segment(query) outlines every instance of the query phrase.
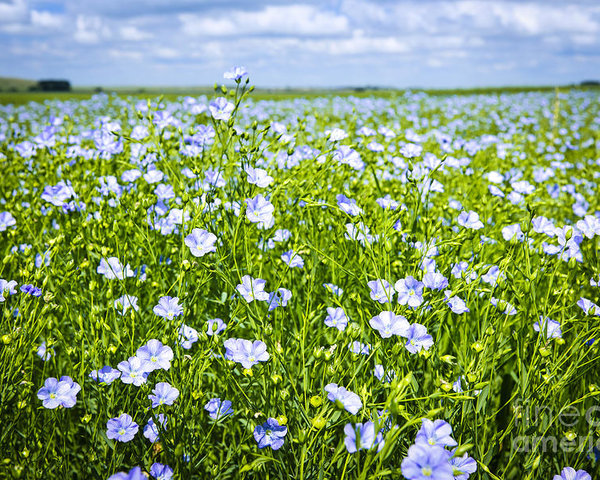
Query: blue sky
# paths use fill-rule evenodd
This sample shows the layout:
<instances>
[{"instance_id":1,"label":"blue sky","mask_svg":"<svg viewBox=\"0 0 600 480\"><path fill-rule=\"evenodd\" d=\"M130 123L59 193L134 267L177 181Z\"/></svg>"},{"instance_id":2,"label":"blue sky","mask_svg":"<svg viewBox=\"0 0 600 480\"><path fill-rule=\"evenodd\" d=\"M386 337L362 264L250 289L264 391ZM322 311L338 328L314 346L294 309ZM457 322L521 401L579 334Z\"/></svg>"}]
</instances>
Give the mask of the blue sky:
<instances>
[{"instance_id":1,"label":"blue sky","mask_svg":"<svg viewBox=\"0 0 600 480\"><path fill-rule=\"evenodd\" d=\"M208 85L222 81L222 72L233 65L244 65L249 70L252 83L258 86L286 87L353 86L368 85L398 87L462 87L504 85L550 85L574 83L587 79L600 79L600 0L572 1L550 0L522 1L350 0L305 0L291 1L265 0L47 0L0 0L0 76L31 78L66 78L76 85L101 86L138 85Z\"/></svg>"}]
</instances>

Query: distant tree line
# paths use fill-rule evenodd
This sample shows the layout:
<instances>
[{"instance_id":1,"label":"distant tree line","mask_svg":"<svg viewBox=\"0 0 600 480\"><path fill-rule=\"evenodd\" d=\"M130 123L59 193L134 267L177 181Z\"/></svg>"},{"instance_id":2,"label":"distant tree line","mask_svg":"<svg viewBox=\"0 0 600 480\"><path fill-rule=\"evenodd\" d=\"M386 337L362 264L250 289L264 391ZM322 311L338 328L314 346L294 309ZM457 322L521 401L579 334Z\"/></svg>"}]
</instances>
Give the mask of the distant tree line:
<instances>
[{"instance_id":1,"label":"distant tree line","mask_svg":"<svg viewBox=\"0 0 600 480\"><path fill-rule=\"evenodd\" d=\"M38 84L29 88L30 91L71 91L71 86L70 82L66 80L61 80L49 79L47 80L41 80L36 83Z\"/></svg>"}]
</instances>

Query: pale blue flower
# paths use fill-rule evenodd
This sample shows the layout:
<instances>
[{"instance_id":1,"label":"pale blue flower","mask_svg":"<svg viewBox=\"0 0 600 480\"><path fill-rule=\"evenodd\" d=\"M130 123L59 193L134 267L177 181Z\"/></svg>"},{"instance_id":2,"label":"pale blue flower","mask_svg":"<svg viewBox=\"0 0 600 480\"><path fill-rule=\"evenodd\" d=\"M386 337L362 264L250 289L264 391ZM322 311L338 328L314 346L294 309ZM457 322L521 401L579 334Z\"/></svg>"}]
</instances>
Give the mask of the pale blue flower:
<instances>
[{"instance_id":1,"label":"pale blue flower","mask_svg":"<svg viewBox=\"0 0 600 480\"><path fill-rule=\"evenodd\" d=\"M151 395L148 395L148 399L152 400L152 408L156 408L162 405L172 405L179 396L179 390L166 382L160 382L155 385Z\"/></svg>"},{"instance_id":2,"label":"pale blue flower","mask_svg":"<svg viewBox=\"0 0 600 480\"><path fill-rule=\"evenodd\" d=\"M371 299L380 303L384 304L392 301L395 294L394 288L387 280L383 279L376 279L378 280L369 281L367 284L370 289L370 295Z\"/></svg>"},{"instance_id":3,"label":"pale blue flower","mask_svg":"<svg viewBox=\"0 0 600 480\"><path fill-rule=\"evenodd\" d=\"M194 228L190 234L186 236L184 242L187 247L189 247L191 254L196 257L202 257L208 253L215 252L216 250L215 242L217 241L217 236L202 229Z\"/></svg>"},{"instance_id":4,"label":"pale blue flower","mask_svg":"<svg viewBox=\"0 0 600 480\"><path fill-rule=\"evenodd\" d=\"M269 299L269 294L264 290L266 283L266 281L262 279L255 279L248 275L242 276L242 284L237 285L236 289L243 298L249 303L255 300L264 301Z\"/></svg>"},{"instance_id":5,"label":"pale blue flower","mask_svg":"<svg viewBox=\"0 0 600 480\"><path fill-rule=\"evenodd\" d=\"M370 319L369 323L371 327L378 331L382 338L391 338L393 335L406 337L410 326L406 318L401 315L397 315L390 311L384 311Z\"/></svg>"},{"instance_id":6,"label":"pale blue flower","mask_svg":"<svg viewBox=\"0 0 600 480\"><path fill-rule=\"evenodd\" d=\"M348 319L342 307L327 307L327 316L324 322L326 326L336 328L340 331L344 331L348 323Z\"/></svg>"},{"instance_id":7,"label":"pale blue flower","mask_svg":"<svg viewBox=\"0 0 600 480\"><path fill-rule=\"evenodd\" d=\"M233 414L234 410L232 408L232 402L228 400L221 401L221 398L213 398L203 407L208 413L210 418L217 420L224 418Z\"/></svg>"},{"instance_id":8,"label":"pale blue flower","mask_svg":"<svg viewBox=\"0 0 600 480\"><path fill-rule=\"evenodd\" d=\"M336 383L330 383L323 388L328 393L327 398L333 402L340 402L344 409L353 415L356 415L363 405L359 396L355 393L350 391L343 387L339 387Z\"/></svg>"},{"instance_id":9,"label":"pale blue flower","mask_svg":"<svg viewBox=\"0 0 600 480\"><path fill-rule=\"evenodd\" d=\"M216 120L228 121L233 111L235 107L233 103L227 101L227 99L223 97L219 97L209 103L209 110L212 116Z\"/></svg>"},{"instance_id":10,"label":"pale blue flower","mask_svg":"<svg viewBox=\"0 0 600 480\"><path fill-rule=\"evenodd\" d=\"M230 338L225 341L224 345L226 349L225 358L241 364L245 369L249 369L260 362L265 362L269 360L270 356L265 343L259 340L251 341L243 339Z\"/></svg>"},{"instance_id":11,"label":"pale blue flower","mask_svg":"<svg viewBox=\"0 0 600 480\"><path fill-rule=\"evenodd\" d=\"M107 423L107 436L109 439L113 439L120 442L127 442L133 439L139 428L138 424L134 422L132 417L129 415L124 413L118 417L110 419Z\"/></svg>"},{"instance_id":12,"label":"pale blue flower","mask_svg":"<svg viewBox=\"0 0 600 480\"><path fill-rule=\"evenodd\" d=\"M375 432L375 424L370 421L354 424L349 423L345 425L344 430L345 435L344 443L348 453L355 453L361 450L372 450L377 449L378 452L383 448L385 443L382 432Z\"/></svg>"}]
</instances>

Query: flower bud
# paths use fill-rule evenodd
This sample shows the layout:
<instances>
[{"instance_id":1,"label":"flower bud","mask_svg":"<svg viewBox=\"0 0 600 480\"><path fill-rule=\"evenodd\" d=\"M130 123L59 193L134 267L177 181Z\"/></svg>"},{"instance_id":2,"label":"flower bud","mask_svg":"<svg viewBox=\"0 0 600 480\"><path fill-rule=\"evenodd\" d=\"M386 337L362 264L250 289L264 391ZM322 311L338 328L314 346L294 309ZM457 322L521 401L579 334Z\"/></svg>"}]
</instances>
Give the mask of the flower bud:
<instances>
[{"instance_id":1,"label":"flower bud","mask_svg":"<svg viewBox=\"0 0 600 480\"><path fill-rule=\"evenodd\" d=\"M324 418L319 416L312 419L312 424L313 428L317 429L321 429L324 428L327 422Z\"/></svg>"},{"instance_id":2,"label":"flower bud","mask_svg":"<svg viewBox=\"0 0 600 480\"><path fill-rule=\"evenodd\" d=\"M284 415L280 415L276 417L275 418L279 424L280 425L286 425L288 421L287 417Z\"/></svg>"}]
</instances>

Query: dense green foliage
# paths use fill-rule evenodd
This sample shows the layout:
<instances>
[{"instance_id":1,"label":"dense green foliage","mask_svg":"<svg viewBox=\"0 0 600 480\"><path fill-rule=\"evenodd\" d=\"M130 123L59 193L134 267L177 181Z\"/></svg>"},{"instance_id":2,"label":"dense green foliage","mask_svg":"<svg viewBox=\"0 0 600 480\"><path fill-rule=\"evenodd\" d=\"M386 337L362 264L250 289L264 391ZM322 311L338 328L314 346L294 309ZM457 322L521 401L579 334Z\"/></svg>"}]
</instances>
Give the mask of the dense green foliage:
<instances>
[{"instance_id":1,"label":"dense green foliage","mask_svg":"<svg viewBox=\"0 0 600 480\"><path fill-rule=\"evenodd\" d=\"M148 472L153 461L170 465L178 478L402 478L401 465L424 417L448 421L460 449L478 461L474 479L551 478L567 465L594 472L600 410L598 378L600 326L594 308L580 307L581 298L598 301L598 244L600 130L600 104L595 92L534 93L458 96L403 95L254 100L242 82L235 88L216 91L236 107L227 120L210 113L206 97L143 101L98 95L86 100L64 100L0 108L0 212L9 212L16 222L0 221L0 279L18 282L14 296L4 291L0 329L0 442L2 459L0 476L11 478L102 478L138 466ZM90 372L126 360L153 338L173 348L170 369L153 371L140 387L117 380L108 385L89 378ZM421 281L434 270L449 281L447 288L424 288L420 305L374 300L368 282L384 278L392 285L409 276ZM434 346L411 354L402 335L383 338L370 320L383 311L392 311L426 327ZM377 420L382 409L395 426L385 432L383 449L347 453L344 425ZM44 408L37 394L47 378L68 375L82 387L74 407ZM227 338L264 341L270 358L249 368L223 357ZM246 301L237 289L245 275L266 280L266 292L284 288L292 294L286 306L268 310L269 301ZM259 449L252 432L270 416L288 427L283 447ZM107 421L127 412L141 427L133 441L119 442L107 438ZM327 398L324 387L333 382L359 395L362 406L355 416ZM196 227L216 235L216 251L194 257L185 241ZM247 201L262 193L273 206L274 225L252 221ZM151 409L148 397L157 382L166 382L180 390L176 402ZM152 310L163 296L178 297L184 314L167 321ZM214 397L231 400L234 413L215 422L203 406ZM154 445L142 436L142 427L160 412L169 418ZM98 268L113 256L136 272L111 279ZM326 325L327 308L342 307L350 322L343 331ZM264 188L248 182L246 167L263 167L274 180ZM197 330L199 339L187 350L178 345L181 323ZM157 183L122 175L136 168L144 175L156 169L165 174ZM200 124L214 128L214 138L201 142L194 136ZM462 210L477 212L482 227L458 219ZM214 336L206 321L220 317L228 327ZM44 193L61 182L63 199L52 203ZM136 296L138 309L114 305L123 295ZM281 256L291 250L304 266L290 267ZM38 298L18 288L29 283L43 290ZM174 199L157 192L157 185L172 186ZM359 354L348 347L355 341L371 346ZM543 232L537 221L542 215L554 224ZM358 152L353 164L344 163L344 152ZM133 135L134 126L147 126L147 136ZM548 318L560 325L559 335L552 335ZM377 364L386 370L382 380L373 375ZM334 284L344 291L337 295L323 284Z\"/></svg>"}]
</instances>

